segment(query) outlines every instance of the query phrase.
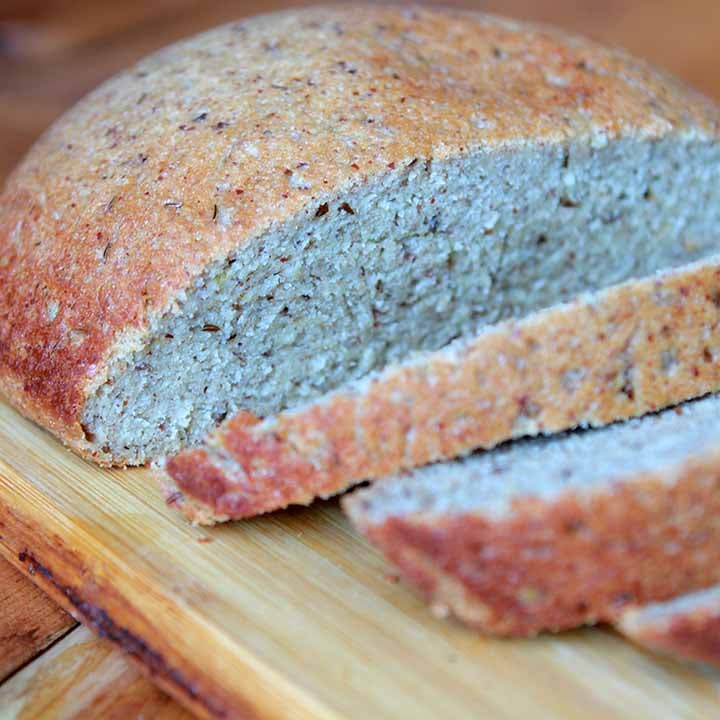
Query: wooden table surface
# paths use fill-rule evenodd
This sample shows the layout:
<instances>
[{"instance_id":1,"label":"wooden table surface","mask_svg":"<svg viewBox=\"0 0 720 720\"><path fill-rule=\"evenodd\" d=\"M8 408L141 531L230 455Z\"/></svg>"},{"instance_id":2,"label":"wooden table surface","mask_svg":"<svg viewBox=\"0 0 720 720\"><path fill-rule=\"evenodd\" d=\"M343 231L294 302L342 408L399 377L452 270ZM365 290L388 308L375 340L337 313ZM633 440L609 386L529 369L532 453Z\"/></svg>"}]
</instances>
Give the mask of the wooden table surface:
<instances>
[{"instance_id":1,"label":"wooden table surface","mask_svg":"<svg viewBox=\"0 0 720 720\"><path fill-rule=\"evenodd\" d=\"M115 3L100 0L0 0L0 180L5 177L38 135L68 107L103 79L154 49L183 36L241 16L297 3L261 2L254 0L124 0ZM119 652L83 628L10 565L0 559L0 718L183 718L188 714L149 682ZM720 99L720 0L490 0L455 4L554 23L606 42L618 44L672 71L709 95Z\"/></svg>"}]
</instances>

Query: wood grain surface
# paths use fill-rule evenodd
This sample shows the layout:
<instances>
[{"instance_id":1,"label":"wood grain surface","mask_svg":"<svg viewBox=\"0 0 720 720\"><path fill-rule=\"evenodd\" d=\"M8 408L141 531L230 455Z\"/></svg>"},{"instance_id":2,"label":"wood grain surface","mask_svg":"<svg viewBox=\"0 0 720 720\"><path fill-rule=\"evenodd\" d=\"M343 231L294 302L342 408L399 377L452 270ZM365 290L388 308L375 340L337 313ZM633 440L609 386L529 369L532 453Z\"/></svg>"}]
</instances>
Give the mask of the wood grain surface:
<instances>
[{"instance_id":1,"label":"wood grain surface","mask_svg":"<svg viewBox=\"0 0 720 720\"><path fill-rule=\"evenodd\" d=\"M17 720L48 717L81 720L100 718L107 720L168 720L172 718L186 720L192 716L157 687L113 644L95 636L66 612L34 583L0 556L0 720Z\"/></svg>"},{"instance_id":2,"label":"wood grain surface","mask_svg":"<svg viewBox=\"0 0 720 720\"><path fill-rule=\"evenodd\" d=\"M200 714L233 717L407 717L708 718L718 716L720 674L701 672L644 654L605 630L588 630L533 642L479 639L454 624L436 620L395 578L374 551L353 535L333 503L212 531L193 530L162 503L148 471L102 472L74 458L43 433L0 404L0 552L106 640L93 638L15 571L0 563L0 682L0 718L182 717L181 710L130 666L116 646L133 656L149 675ZM52 120L98 83L145 54L180 37L245 15L300 3L251 0L0 0L0 182ZM720 98L719 0L462 0L453 4L556 24L625 47L680 76L708 94Z\"/></svg>"},{"instance_id":3,"label":"wood grain surface","mask_svg":"<svg viewBox=\"0 0 720 720\"><path fill-rule=\"evenodd\" d=\"M97 638L87 628L81 627L58 642L35 662L25 667L0 687L0 717L4 719L30 720L38 718L72 718L76 720L128 720L132 718L144 718L148 720L188 720L191 716L164 693L149 683L136 667L128 662L112 645Z\"/></svg>"},{"instance_id":4,"label":"wood grain surface","mask_svg":"<svg viewBox=\"0 0 720 720\"><path fill-rule=\"evenodd\" d=\"M76 621L59 607L44 593L13 567L4 561L0 561L0 683L58 639L75 627Z\"/></svg>"},{"instance_id":5,"label":"wood grain surface","mask_svg":"<svg viewBox=\"0 0 720 720\"><path fill-rule=\"evenodd\" d=\"M382 559L351 530L333 502L209 530L192 527L161 500L150 470L103 471L80 460L4 404L0 407L0 550L62 604L141 663L154 680L197 713L207 717L317 718L558 717L614 718L713 717L720 698L720 673L703 673L642 653L611 633L596 629L527 641L505 641L478 637L452 622L434 618L425 606L390 574Z\"/></svg>"}]
</instances>

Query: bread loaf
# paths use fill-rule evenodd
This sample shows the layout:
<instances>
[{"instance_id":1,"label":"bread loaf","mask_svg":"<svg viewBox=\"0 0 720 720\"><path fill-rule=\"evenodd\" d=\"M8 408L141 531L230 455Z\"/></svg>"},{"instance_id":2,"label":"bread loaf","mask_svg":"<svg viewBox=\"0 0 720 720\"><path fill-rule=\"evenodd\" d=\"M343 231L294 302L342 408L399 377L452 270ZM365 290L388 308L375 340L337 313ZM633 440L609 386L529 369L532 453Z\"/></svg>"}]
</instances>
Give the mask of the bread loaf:
<instances>
[{"instance_id":1,"label":"bread loaf","mask_svg":"<svg viewBox=\"0 0 720 720\"><path fill-rule=\"evenodd\" d=\"M720 585L711 588L675 598L665 602L654 603L644 607L633 608L622 614L617 625L619 630L632 640L653 651L663 653L682 660L701 662L720 666Z\"/></svg>"},{"instance_id":2,"label":"bread loaf","mask_svg":"<svg viewBox=\"0 0 720 720\"><path fill-rule=\"evenodd\" d=\"M407 358L412 351L437 349L488 324L573 298L578 294L709 256L717 250L720 215L719 109L698 94L625 54L559 32L477 14L447 10L345 6L290 11L231 24L167 48L107 82L66 114L43 136L8 180L0 199L0 387L14 404L77 451L103 464L139 464L195 445L227 415L264 417L302 406L347 382ZM533 404L515 395L512 426L535 425ZM569 402L564 426L584 419ZM438 425L437 445L456 445ZM292 499L306 501L314 490L301 489ZM631 396L619 414L636 410Z\"/></svg>"},{"instance_id":3,"label":"bread loaf","mask_svg":"<svg viewBox=\"0 0 720 720\"><path fill-rule=\"evenodd\" d=\"M660 601L715 584L720 580L720 430L720 396L714 395L653 415L598 429L573 432L560 437L523 440L464 460L437 464L378 483L349 495L342 504L354 523L433 603L483 631L507 635L530 635L547 630L556 631L590 623L619 620L629 607ZM632 616L625 616L624 627L633 628Z\"/></svg>"},{"instance_id":4,"label":"bread loaf","mask_svg":"<svg viewBox=\"0 0 720 720\"><path fill-rule=\"evenodd\" d=\"M257 514L295 503L307 503L317 496L330 496L363 479L376 479L433 461L461 456L478 447L490 448L510 438L556 432L577 426L597 426L652 411L720 387L720 259L716 258L586 295L572 302L487 328L473 339L458 341L444 350L419 355L329 394L303 407L261 420L243 414L226 421L202 446L184 451L167 461L167 495L195 521L205 523Z\"/></svg>"}]
</instances>

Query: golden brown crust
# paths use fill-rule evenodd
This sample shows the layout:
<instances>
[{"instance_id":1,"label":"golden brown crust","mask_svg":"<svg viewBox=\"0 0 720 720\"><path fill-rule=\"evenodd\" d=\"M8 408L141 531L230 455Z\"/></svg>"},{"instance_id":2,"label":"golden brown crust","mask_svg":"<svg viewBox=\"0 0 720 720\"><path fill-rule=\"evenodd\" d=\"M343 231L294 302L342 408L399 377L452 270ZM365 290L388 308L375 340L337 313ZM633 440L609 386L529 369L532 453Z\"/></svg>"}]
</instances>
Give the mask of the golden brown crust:
<instances>
[{"instance_id":1,"label":"golden brown crust","mask_svg":"<svg viewBox=\"0 0 720 720\"><path fill-rule=\"evenodd\" d=\"M108 357L142 341L151 321L168 310L196 276L275 224L312 216L320 203L378 177L415 158L443 159L506 145L626 136L653 138L675 133L717 138L719 111L702 97L623 54L563 34L458 11L347 5L288 12L236 23L166 49L101 86L53 126L11 176L0 199L0 387L18 407L82 452L90 450L79 423L88 390L103 381ZM302 167L303 183L290 183L288 173Z\"/></svg>"},{"instance_id":2,"label":"golden brown crust","mask_svg":"<svg viewBox=\"0 0 720 720\"><path fill-rule=\"evenodd\" d=\"M498 518L472 514L391 517L378 524L370 524L363 512L361 492L344 501L345 509L362 531L402 572L407 580L435 602L444 605L462 620L488 633L523 636L547 630L556 631L594 622L616 620L628 606L669 598L717 582L720 577L720 525L716 522L720 506L720 449L689 459L677 473L631 477L590 495L567 491L554 499L519 497L506 517Z\"/></svg>"},{"instance_id":3,"label":"golden brown crust","mask_svg":"<svg viewBox=\"0 0 720 720\"><path fill-rule=\"evenodd\" d=\"M655 652L659 652L683 660L701 662L720 666L720 597L716 596L713 602L688 609L675 611L663 617L648 615L644 608L631 609L622 615L617 626L621 632L635 642Z\"/></svg>"},{"instance_id":4,"label":"golden brown crust","mask_svg":"<svg viewBox=\"0 0 720 720\"><path fill-rule=\"evenodd\" d=\"M487 448L523 434L552 433L580 425L602 425L618 419L641 415L720 388L720 338L720 261L700 263L653 278L628 282L581 300L494 327L456 349L427 354L419 360L387 369L367 384L332 394L302 410L284 413L263 422L248 422L247 414L224 424L203 447L170 459L166 469L181 492L219 514L239 518L337 493L366 478L378 478L433 461L456 457L479 447ZM238 469L232 473L217 472L222 456L231 456Z\"/></svg>"}]
</instances>

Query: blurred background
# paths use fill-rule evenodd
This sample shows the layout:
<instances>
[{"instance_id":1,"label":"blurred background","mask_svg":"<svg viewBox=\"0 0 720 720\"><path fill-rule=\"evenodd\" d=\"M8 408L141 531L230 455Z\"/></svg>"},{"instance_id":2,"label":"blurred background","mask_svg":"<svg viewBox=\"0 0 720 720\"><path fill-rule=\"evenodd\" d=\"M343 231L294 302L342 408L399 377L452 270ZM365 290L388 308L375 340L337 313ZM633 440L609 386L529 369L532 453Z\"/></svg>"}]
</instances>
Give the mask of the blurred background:
<instances>
[{"instance_id":1,"label":"blurred background","mask_svg":"<svg viewBox=\"0 0 720 720\"><path fill-rule=\"evenodd\" d=\"M242 16L304 3L291 0L0 0L0 182L20 158L32 142L59 114L105 78L153 50L182 37ZM720 99L720 0L449 0L448 4L556 24L608 43L621 45L678 75L706 93Z\"/></svg>"}]
</instances>

